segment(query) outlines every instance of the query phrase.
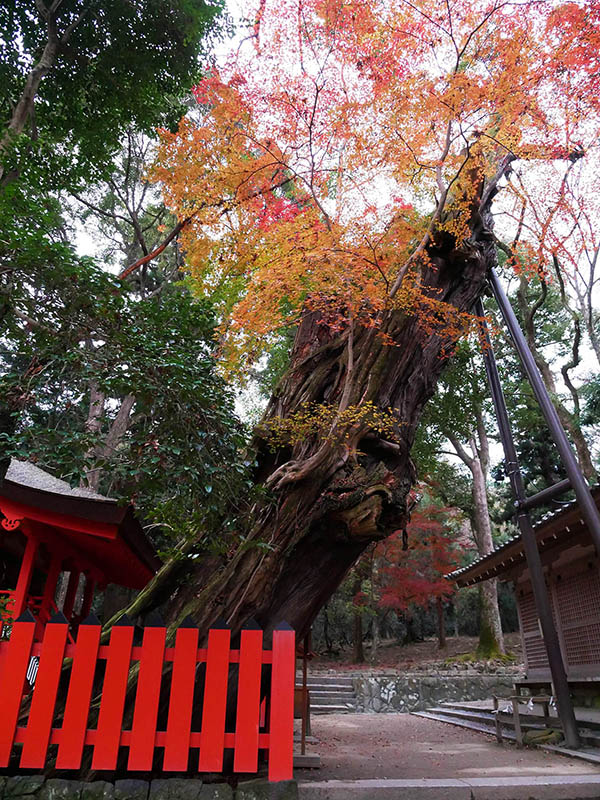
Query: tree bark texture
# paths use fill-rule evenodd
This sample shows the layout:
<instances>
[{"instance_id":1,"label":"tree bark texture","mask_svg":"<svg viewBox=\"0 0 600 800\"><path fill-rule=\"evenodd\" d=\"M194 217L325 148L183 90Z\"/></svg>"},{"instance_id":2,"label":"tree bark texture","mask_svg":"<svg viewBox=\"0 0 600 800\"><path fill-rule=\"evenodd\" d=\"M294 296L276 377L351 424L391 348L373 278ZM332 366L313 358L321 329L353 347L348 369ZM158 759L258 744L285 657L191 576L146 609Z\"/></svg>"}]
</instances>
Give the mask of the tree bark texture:
<instances>
[{"instance_id":1,"label":"tree bark texture","mask_svg":"<svg viewBox=\"0 0 600 800\"><path fill-rule=\"evenodd\" d=\"M476 653L483 658L490 658L505 653L503 638L498 607L497 579L490 579L480 584L480 597L481 613L479 643Z\"/></svg>"},{"instance_id":2,"label":"tree bark texture","mask_svg":"<svg viewBox=\"0 0 600 800\"><path fill-rule=\"evenodd\" d=\"M305 311L298 327L289 368L266 409L265 422L289 415L311 403L338 406L345 393L348 407L370 401L379 409L393 408L397 420L395 440L392 444L361 423L349 424L333 442L310 435L291 445L272 450L267 435L257 434L254 443L257 454L256 481L270 487L271 496L253 510L254 522L246 541L217 571L214 564L186 563L179 585L163 611L174 627L189 614L203 631L221 617L236 631L252 616L267 631L285 619L301 638L307 633L316 615L367 546L401 528L407 519L407 497L416 475L409 454L424 405L433 394L437 380L456 342L446 326L437 333L424 330L417 315L392 309L382 318L380 329L358 328L352 333L352 382L346 381L349 365L348 330L333 329L322 312ZM463 312L470 310L483 289L488 268L495 262L495 251L491 232L479 222L471 238L458 247L449 235L429 246L429 265L422 268L421 283L425 292Z\"/></svg>"},{"instance_id":3,"label":"tree bark texture","mask_svg":"<svg viewBox=\"0 0 600 800\"><path fill-rule=\"evenodd\" d=\"M438 649L445 649L447 645L446 639L445 624L444 605L442 600L439 596L436 600L436 609L438 633Z\"/></svg>"},{"instance_id":4,"label":"tree bark texture","mask_svg":"<svg viewBox=\"0 0 600 800\"><path fill-rule=\"evenodd\" d=\"M480 638L477 652L490 656L495 653L505 653L505 648L498 604L497 589L497 581L487 581L482 589L481 600L481 611ZM485 475L479 458L474 458L471 469L473 480L472 492L474 504L474 516L475 538L480 556L483 557L494 550L489 513Z\"/></svg>"},{"instance_id":5,"label":"tree bark texture","mask_svg":"<svg viewBox=\"0 0 600 800\"><path fill-rule=\"evenodd\" d=\"M362 615L359 608L355 608L353 612L353 654L352 663L356 664L363 663L365 660L363 644L363 628Z\"/></svg>"},{"instance_id":6,"label":"tree bark texture","mask_svg":"<svg viewBox=\"0 0 600 800\"><path fill-rule=\"evenodd\" d=\"M470 442L471 455L451 433L448 436L457 454L469 469L472 476L471 492L473 501L472 524L472 533L480 558L488 555L494 548L488 502L486 481L489 468L489 443L481 411L478 408L476 424L477 434L473 433ZM493 581L493 588L489 588L492 582L488 581L485 586L485 592L480 595L480 603L481 613L479 642L477 651L480 655L488 657L498 653L505 654L505 647L498 604L496 581Z\"/></svg>"}]
</instances>

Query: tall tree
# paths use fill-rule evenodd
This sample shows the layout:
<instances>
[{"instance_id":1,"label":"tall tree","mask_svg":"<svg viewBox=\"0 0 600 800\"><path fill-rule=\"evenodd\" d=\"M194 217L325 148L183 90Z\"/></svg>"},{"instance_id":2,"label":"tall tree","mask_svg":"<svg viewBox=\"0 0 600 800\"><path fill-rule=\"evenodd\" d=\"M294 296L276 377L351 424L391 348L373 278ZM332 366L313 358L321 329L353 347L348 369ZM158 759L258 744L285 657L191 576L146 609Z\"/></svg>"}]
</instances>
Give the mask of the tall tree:
<instances>
[{"instance_id":1,"label":"tall tree","mask_svg":"<svg viewBox=\"0 0 600 800\"><path fill-rule=\"evenodd\" d=\"M0 321L19 320L24 333L41 320L23 319L23 286L34 294L44 291L43 271L62 272L66 280L76 264L74 238L63 209L66 192L80 192L94 182L113 173L114 159L129 128L149 132L157 125L172 126L186 107L185 94L200 74L200 59L209 42L209 35L217 35L222 26L217 24L223 5L216 0L191 4L185 1L145 0L135 3L119 0L103 3L89 0L39 0L34 4L20 0L0 3L0 89L0 229ZM10 370L0 370L0 442L13 434L27 402L27 385L32 373L45 367L38 352L34 361L13 360ZM0 481L8 465L7 453L0 450ZM73 337L72 347L80 346ZM20 370L18 382L14 370Z\"/></svg>"},{"instance_id":2,"label":"tall tree","mask_svg":"<svg viewBox=\"0 0 600 800\"><path fill-rule=\"evenodd\" d=\"M472 324L470 312L496 259L491 208L511 164L571 158L583 139L596 137L598 118L594 102L565 91L561 53L540 43L562 41L560 9L546 3L450 2L443 6L426 0L414 4L309 0L280 7L261 2L250 38L220 74L215 72L195 90L202 117L183 119L177 134L164 134L154 173L175 215L196 291L213 291L221 306L223 357L231 372L243 373L291 324L297 327L288 365L253 441L257 454L256 480L270 490L240 546L218 573L195 564L187 585L176 592L167 611L173 621L191 612L203 628L221 614L236 629L252 614L268 628L284 617L302 633L349 567L368 544L404 526L407 494L415 476L410 453L420 415L457 341ZM561 109L548 101L560 91Z\"/></svg>"},{"instance_id":3,"label":"tall tree","mask_svg":"<svg viewBox=\"0 0 600 800\"><path fill-rule=\"evenodd\" d=\"M419 445L416 455L418 464L427 471L427 479L432 485L437 486L447 501L460 507L468 518L468 523L479 557L487 556L494 548L488 497L488 479L490 468L490 448L486 423L487 388L484 365L472 342L463 342L458 347L449 366L439 382L436 394L426 409L419 435ZM482 658L505 652L498 602L497 582L491 579L480 586L481 621L478 651ZM458 457L467 468L471 476L468 494L456 492L457 482L455 472L449 464L440 465L440 460L448 455Z\"/></svg>"}]
</instances>

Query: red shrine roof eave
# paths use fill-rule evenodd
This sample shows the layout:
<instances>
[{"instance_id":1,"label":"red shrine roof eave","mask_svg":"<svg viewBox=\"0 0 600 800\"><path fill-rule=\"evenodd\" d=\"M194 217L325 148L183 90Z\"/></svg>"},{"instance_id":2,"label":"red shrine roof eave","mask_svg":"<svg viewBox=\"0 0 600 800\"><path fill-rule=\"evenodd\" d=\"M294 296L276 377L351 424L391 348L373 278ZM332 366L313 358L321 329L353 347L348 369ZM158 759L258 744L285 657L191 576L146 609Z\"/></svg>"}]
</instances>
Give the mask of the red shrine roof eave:
<instances>
[{"instance_id":1,"label":"red shrine roof eave","mask_svg":"<svg viewBox=\"0 0 600 800\"><path fill-rule=\"evenodd\" d=\"M509 579L514 571L520 572L526 565L523 544L519 533L487 555L478 559L473 563L446 575L446 579L455 582L459 587L472 586L494 577ZM568 547L580 543L580 539L590 538L586 525L581 515L577 501L574 500L563 505L558 509L545 515L534 527L539 551L543 553L555 547ZM600 484L592 487L592 495L598 507L600 507Z\"/></svg>"},{"instance_id":2,"label":"red shrine roof eave","mask_svg":"<svg viewBox=\"0 0 600 800\"><path fill-rule=\"evenodd\" d=\"M13 461L0 490L0 508L7 519L2 521L5 528L13 520L19 525L18 520L30 520L38 532L47 529L49 534L61 537L73 551L81 554L82 559L103 573L107 582L136 589L142 589L161 566L161 562L144 533L130 506L120 505L114 500L84 489L73 489L65 482L54 478L44 471L26 462Z\"/></svg>"}]
</instances>

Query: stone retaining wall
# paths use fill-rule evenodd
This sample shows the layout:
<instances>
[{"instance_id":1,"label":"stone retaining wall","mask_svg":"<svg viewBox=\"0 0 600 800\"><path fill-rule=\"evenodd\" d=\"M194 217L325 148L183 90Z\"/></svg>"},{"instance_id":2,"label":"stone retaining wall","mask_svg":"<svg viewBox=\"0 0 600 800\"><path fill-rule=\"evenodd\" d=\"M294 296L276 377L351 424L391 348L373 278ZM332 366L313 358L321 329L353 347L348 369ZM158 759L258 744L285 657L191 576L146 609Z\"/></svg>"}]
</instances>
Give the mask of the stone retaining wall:
<instances>
[{"instance_id":1,"label":"stone retaining wall","mask_svg":"<svg viewBox=\"0 0 600 800\"><path fill-rule=\"evenodd\" d=\"M382 675L363 675L353 676L358 711L383 713L390 712L407 712L421 710L435 706L443 702L456 702L487 699L493 695L507 696L513 692L515 676L512 672L505 674L476 674L439 673L433 674L413 673Z\"/></svg>"},{"instance_id":2,"label":"stone retaining wall","mask_svg":"<svg viewBox=\"0 0 600 800\"><path fill-rule=\"evenodd\" d=\"M48 779L40 775L19 775L11 777L0 776L0 800L297 800L298 795L296 782L292 780L273 783L260 779L240 782L235 790L226 783L203 783L202 779L184 778L158 779L150 781L135 779L124 779L113 782L103 781L86 782L62 779Z\"/></svg>"}]
</instances>

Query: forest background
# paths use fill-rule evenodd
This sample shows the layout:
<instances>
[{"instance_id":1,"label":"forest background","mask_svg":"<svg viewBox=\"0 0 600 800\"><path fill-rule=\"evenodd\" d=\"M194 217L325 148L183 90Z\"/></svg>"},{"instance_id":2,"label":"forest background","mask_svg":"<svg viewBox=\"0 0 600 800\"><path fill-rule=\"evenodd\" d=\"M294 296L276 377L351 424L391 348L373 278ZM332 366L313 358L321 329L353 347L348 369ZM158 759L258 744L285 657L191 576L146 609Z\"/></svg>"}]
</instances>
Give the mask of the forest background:
<instances>
[{"instance_id":1,"label":"forest background","mask_svg":"<svg viewBox=\"0 0 600 800\"><path fill-rule=\"evenodd\" d=\"M512 504L500 457L475 324L451 313L431 292L425 305L408 291L402 309L435 338L451 341L427 383L432 399L411 418L411 436L399 432L405 423L382 403L349 402L353 358L358 362L359 325L385 333L381 315L388 313L380 286L397 279L384 239L391 229L429 254L440 230L455 243L475 237L470 205L498 194L494 242L501 272L538 364L589 481L596 482L599 456L600 322L596 308L598 243L594 159L597 150L598 4L483 3L471 10L456 1L437 13L429 3L399 4L401 19L423 48L424 72L401 74L416 97L433 74L431 51L447 81L441 100L418 121L433 142L441 141L434 122L449 107L444 161L437 163L423 142L406 142L399 122L395 145L384 140L397 169L375 180L362 122L351 135L352 117L374 113L361 90L385 108L403 87L392 77L406 30L389 28L390 51L368 49L376 34L377 4L289 3L282 17L312 51L299 75L285 75L288 109L267 119L273 130L265 139L264 97L250 79L252 65L290 64L281 30L264 3L236 26L219 2L198 4L160 0L98 4L77 0L19 1L0 4L2 109L0 223L0 480L12 458L28 459L61 478L133 504L166 563L153 592L133 601L132 614L158 606L173 620L189 600L181 588L201 561L195 584L249 552L252 566L237 569L241 586L277 552L276 538L256 534L254 529L285 503L291 451L310 441L314 456L342 430L358 430L355 451L411 449L402 510L358 545L327 589L306 601L312 618L350 565L353 569L315 622L316 643L331 652L353 643L356 661L367 639L374 659L380 637L406 641L438 632L480 633L480 657L504 654L496 585L457 594L442 576L513 535ZM494 341L528 490L532 493L565 477L517 360L499 326ZM336 358L345 371L335 417L330 402L274 409L293 373L302 313L318 314L345 343ZM493 73L495 60L503 61L497 76L520 76L524 90L510 106L506 82L489 97L481 66ZM503 36L538 42L522 72L499 47ZM281 242L308 233L319 241L299 248L310 270L297 276ZM354 82L352 108L342 108L338 78L328 72L334 51ZM297 161L276 141L283 120L294 118ZM323 93L325 113L338 108L332 143L326 142L319 98ZM505 629L515 629L514 603L504 590L500 603ZM340 33L335 48L327 40L334 10ZM95 242L94 255L82 255L82 231ZM244 148L236 150L237 131L250 130ZM514 119L534 136L513 137ZM479 91L478 112L462 107ZM245 591L234 587L229 593L249 606ZM351 226L358 255L343 240ZM360 499L390 492L370 486ZM543 106L552 85L560 101ZM276 81L267 89L280 100L282 88ZM550 44L545 51L538 45L544 30ZM493 324L497 309L485 300ZM222 63L225 51L240 60ZM535 107L526 104L541 86Z\"/></svg>"}]
</instances>

